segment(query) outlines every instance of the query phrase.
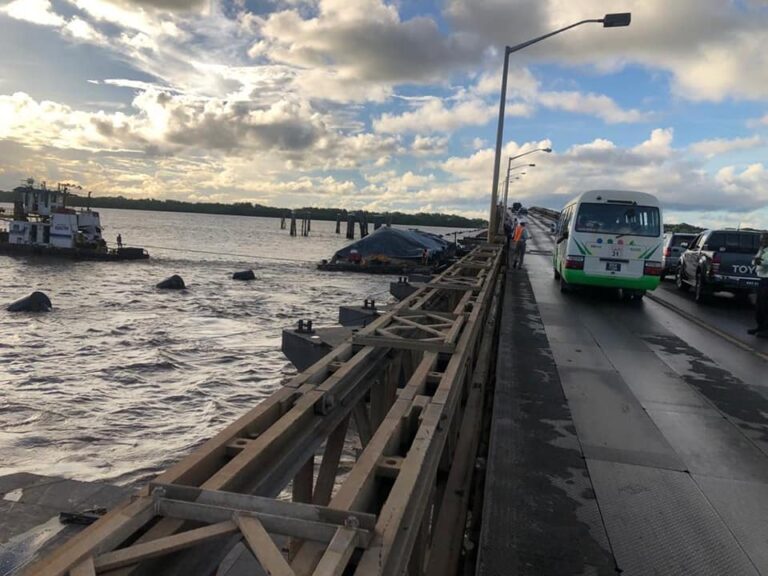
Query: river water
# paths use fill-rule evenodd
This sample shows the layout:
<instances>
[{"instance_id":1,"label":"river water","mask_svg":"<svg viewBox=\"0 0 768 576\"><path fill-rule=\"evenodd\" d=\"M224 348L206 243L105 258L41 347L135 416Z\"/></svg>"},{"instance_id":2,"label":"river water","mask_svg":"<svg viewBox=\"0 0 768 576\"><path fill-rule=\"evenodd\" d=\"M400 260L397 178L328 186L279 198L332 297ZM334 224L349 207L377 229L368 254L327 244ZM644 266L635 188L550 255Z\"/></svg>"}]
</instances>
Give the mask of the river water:
<instances>
[{"instance_id":1,"label":"river water","mask_svg":"<svg viewBox=\"0 0 768 576\"><path fill-rule=\"evenodd\" d=\"M0 256L0 305L40 289L50 296L55 309L47 314L11 314L0 308L0 474L27 472L127 484L143 481L166 468L278 388L295 370L280 351L281 329L304 317L328 326L337 322L338 304L355 304L372 295L380 302L388 301L389 276L318 272L313 263L330 256L349 241L334 233L334 222L312 222L311 237L291 238L276 219L196 214L101 209L105 238L112 243L119 232L125 244L148 247L152 259L142 262L80 262ZM154 284L175 272L183 277L189 289L181 292L157 290ZM231 273L252 267L258 280L251 282L232 281ZM425 229L440 233L453 232L448 229Z\"/></svg>"}]
</instances>

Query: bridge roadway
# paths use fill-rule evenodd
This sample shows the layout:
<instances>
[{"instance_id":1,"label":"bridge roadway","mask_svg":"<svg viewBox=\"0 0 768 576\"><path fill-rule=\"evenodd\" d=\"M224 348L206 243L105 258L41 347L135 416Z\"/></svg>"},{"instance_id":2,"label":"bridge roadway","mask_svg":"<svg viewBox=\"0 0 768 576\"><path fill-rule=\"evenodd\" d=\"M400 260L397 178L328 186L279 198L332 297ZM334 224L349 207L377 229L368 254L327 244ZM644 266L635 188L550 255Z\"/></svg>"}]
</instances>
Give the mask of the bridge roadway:
<instances>
[{"instance_id":1,"label":"bridge roadway","mask_svg":"<svg viewBox=\"0 0 768 576\"><path fill-rule=\"evenodd\" d=\"M750 309L724 300L701 308L668 283L640 304L628 304L605 292L561 294L551 268L552 240L543 221L532 220L532 237L523 270L510 270L506 281L486 482L482 531L478 555L478 575L526 574L535 575L597 574L650 575L768 575L768 341L751 339L744 331L751 323Z\"/></svg>"}]
</instances>

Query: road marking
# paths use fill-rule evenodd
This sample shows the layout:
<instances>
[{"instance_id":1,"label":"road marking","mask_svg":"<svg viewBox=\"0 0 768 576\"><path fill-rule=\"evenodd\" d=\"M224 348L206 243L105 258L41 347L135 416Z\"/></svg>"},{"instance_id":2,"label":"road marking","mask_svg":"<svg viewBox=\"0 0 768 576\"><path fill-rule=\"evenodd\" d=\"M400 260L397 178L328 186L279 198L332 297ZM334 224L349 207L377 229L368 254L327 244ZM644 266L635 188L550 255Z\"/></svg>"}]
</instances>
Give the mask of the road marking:
<instances>
[{"instance_id":1,"label":"road marking","mask_svg":"<svg viewBox=\"0 0 768 576\"><path fill-rule=\"evenodd\" d=\"M719 329L663 299L648 292L646 297L663 306L710 332L717 335L744 350L751 353L768 362L768 355L754 348L745 342Z\"/></svg>"}]
</instances>

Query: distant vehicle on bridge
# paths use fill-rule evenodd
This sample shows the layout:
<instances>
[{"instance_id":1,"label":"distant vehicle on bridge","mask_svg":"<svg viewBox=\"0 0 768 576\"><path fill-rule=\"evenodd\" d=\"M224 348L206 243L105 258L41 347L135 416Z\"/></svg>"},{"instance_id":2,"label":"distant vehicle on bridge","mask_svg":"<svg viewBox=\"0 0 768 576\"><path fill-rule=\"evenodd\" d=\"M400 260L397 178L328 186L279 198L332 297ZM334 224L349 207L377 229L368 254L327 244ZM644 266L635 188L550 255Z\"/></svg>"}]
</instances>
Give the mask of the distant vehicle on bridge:
<instances>
[{"instance_id":1,"label":"distant vehicle on bridge","mask_svg":"<svg viewBox=\"0 0 768 576\"><path fill-rule=\"evenodd\" d=\"M696 236L696 234L690 233L681 233L676 232L664 234L664 242L662 256L662 269L661 280L664 280L665 276L669 274L675 275L679 264L681 255Z\"/></svg>"},{"instance_id":2,"label":"distant vehicle on bridge","mask_svg":"<svg viewBox=\"0 0 768 576\"><path fill-rule=\"evenodd\" d=\"M657 198L651 194L631 191L593 190L579 195L565 206L554 229L556 244L553 254L554 277L560 281L561 290L565 292L574 286L601 286L621 289L623 297L628 300L640 300L647 290L654 290L659 284L662 271L661 250L663 241L662 212Z\"/></svg>"},{"instance_id":3,"label":"distant vehicle on bridge","mask_svg":"<svg viewBox=\"0 0 768 576\"><path fill-rule=\"evenodd\" d=\"M706 230L694 238L686 251L682 254L676 276L677 287L684 292L693 286L695 300L700 303L705 301L715 292L728 291L739 297L744 297L757 290L759 282L752 260L759 249L761 233L757 231L737 230Z\"/></svg>"}]
</instances>

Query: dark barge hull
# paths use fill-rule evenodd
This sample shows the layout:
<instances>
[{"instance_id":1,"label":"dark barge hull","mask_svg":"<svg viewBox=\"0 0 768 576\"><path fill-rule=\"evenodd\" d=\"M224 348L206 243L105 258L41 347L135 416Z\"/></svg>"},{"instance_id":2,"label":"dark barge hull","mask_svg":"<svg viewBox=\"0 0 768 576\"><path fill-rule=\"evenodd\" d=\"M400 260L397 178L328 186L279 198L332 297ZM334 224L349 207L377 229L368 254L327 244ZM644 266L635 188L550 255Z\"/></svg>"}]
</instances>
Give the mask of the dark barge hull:
<instances>
[{"instance_id":1,"label":"dark barge hull","mask_svg":"<svg viewBox=\"0 0 768 576\"><path fill-rule=\"evenodd\" d=\"M120 248L103 251L84 249L70 249L45 246L34 246L0 243L0 254L14 256L38 256L62 258L77 260L110 261L144 260L149 259L149 253L141 248Z\"/></svg>"},{"instance_id":2,"label":"dark barge hull","mask_svg":"<svg viewBox=\"0 0 768 576\"><path fill-rule=\"evenodd\" d=\"M400 264L396 265L390 264L378 264L372 265L341 262L335 263L321 263L317 265L318 270L324 271L355 272L371 274L394 275L404 275L417 273L424 274L431 274L434 270L434 266L426 266L406 265Z\"/></svg>"}]
</instances>

